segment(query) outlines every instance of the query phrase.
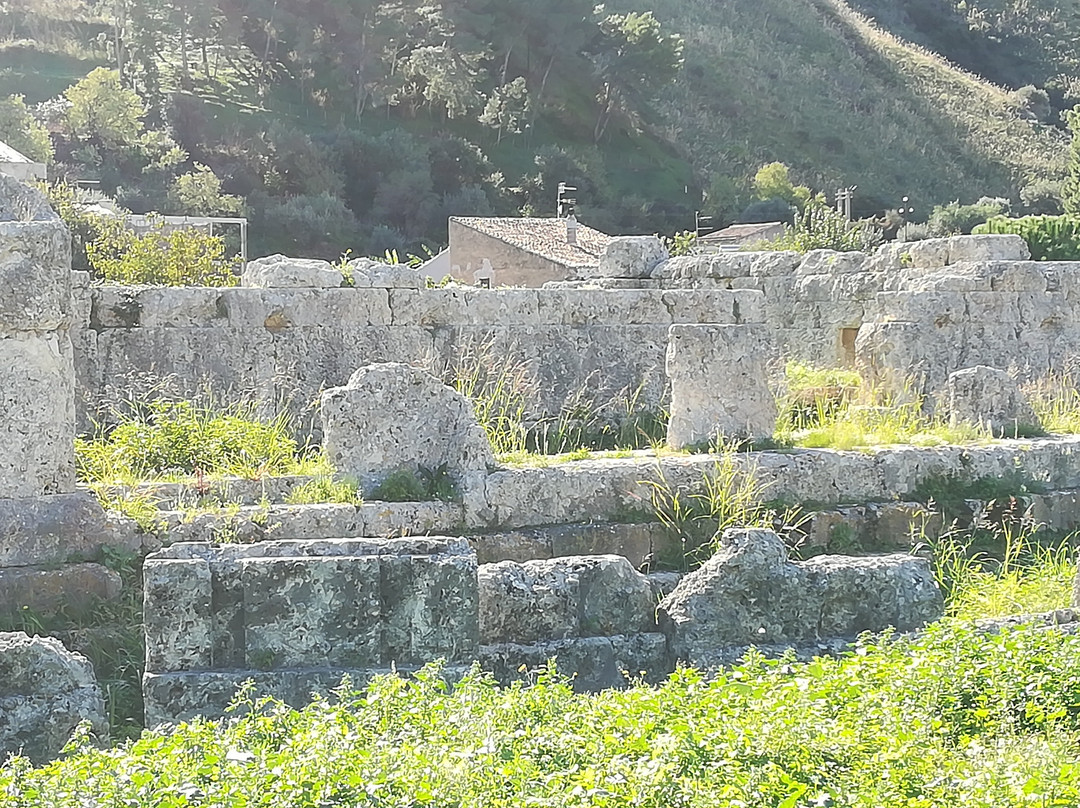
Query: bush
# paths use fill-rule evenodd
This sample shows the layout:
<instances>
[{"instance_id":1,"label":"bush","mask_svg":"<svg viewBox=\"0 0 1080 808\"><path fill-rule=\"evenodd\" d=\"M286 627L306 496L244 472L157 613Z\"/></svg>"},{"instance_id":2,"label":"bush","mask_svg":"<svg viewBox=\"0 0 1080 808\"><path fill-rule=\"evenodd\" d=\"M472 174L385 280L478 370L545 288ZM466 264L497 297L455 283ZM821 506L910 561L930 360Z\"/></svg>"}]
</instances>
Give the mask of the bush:
<instances>
[{"instance_id":1,"label":"bush","mask_svg":"<svg viewBox=\"0 0 1080 808\"><path fill-rule=\"evenodd\" d=\"M184 401L157 400L147 405L138 413L125 419L106 436L76 442L76 455L80 480L90 483L125 483L173 475L234 475L250 477L293 473L297 467L298 447L285 418L281 417L268 421L257 418L247 405L221 408Z\"/></svg>"},{"instance_id":2,"label":"bush","mask_svg":"<svg viewBox=\"0 0 1080 808\"><path fill-rule=\"evenodd\" d=\"M933 235L941 237L960 234L965 235L971 233L975 227L984 223L993 217L1009 213L1010 203L1007 199L983 197L973 204L963 206L957 200L946 205L935 207L928 221L929 228Z\"/></svg>"},{"instance_id":3,"label":"bush","mask_svg":"<svg viewBox=\"0 0 1080 808\"><path fill-rule=\"evenodd\" d=\"M1080 260L1080 216L1070 215L1059 216L1031 216L1013 219L1003 216L998 216L975 228L973 233L1015 234L1020 235L1027 244L1034 260L1063 261Z\"/></svg>"},{"instance_id":4,"label":"bush","mask_svg":"<svg viewBox=\"0 0 1080 808\"><path fill-rule=\"evenodd\" d=\"M231 286L236 284L239 258L225 259L225 239L192 229L166 230L162 223L141 235L125 227L121 220L108 223L101 234L85 248L93 273L106 280L124 284L144 284L174 286Z\"/></svg>"},{"instance_id":5,"label":"bush","mask_svg":"<svg viewBox=\"0 0 1080 808\"><path fill-rule=\"evenodd\" d=\"M116 226L112 218L87 211L86 206L95 202L86 192L64 182L58 182L47 185L41 185L41 189L46 195L50 204L67 226L70 232L72 245L72 268L81 271L93 271L86 248Z\"/></svg>"},{"instance_id":6,"label":"bush","mask_svg":"<svg viewBox=\"0 0 1080 808\"><path fill-rule=\"evenodd\" d=\"M771 241L754 245L754 249L783 250L792 250L804 253L817 249L826 249L840 251L868 251L881 240L881 232L862 222L850 223L845 216L826 205L811 203L797 216L793 225L786 227L783 235Z\"/></svg>"}]
</instances>

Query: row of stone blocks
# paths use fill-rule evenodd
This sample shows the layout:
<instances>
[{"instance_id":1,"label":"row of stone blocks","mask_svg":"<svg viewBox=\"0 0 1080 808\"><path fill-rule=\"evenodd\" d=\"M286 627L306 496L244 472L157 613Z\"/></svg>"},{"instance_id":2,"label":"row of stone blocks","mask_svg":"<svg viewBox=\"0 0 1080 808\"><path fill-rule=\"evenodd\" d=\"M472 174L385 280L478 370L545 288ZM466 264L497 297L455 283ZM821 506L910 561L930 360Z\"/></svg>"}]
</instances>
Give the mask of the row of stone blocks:
<instances>
[{"instance_id":1,"label":"row of stone blocks","mask_svg":"<svg viewBox=\"0 0 1080 808\"><path fill-rule=\"evenodd\" d=\"M751 530L726 533L719 553L700 571L687 576L656 606L663 593L621 556L589 556L480 565L466 540L439 537L380 540L277 541L250 545L180 544L148 556L144 565L146 653L144 695L148 725L222 712L242 682L252 679L260 691L302 704L312 691L328 691L347 673L357 686L379 673L412 671L438 659L451 679L476 662L505 683L539 668L554 657L585 691L624 685L629 677L664 678L679 660L706 667L734 660L752 644L770 648L793 647L809 653L829 648L866 630L914 629L940 615L941 599L926 561L902 554L863 559L828 557L804 563L789 561L780 539L771 531Z\"/></svg>"}]
</instances>

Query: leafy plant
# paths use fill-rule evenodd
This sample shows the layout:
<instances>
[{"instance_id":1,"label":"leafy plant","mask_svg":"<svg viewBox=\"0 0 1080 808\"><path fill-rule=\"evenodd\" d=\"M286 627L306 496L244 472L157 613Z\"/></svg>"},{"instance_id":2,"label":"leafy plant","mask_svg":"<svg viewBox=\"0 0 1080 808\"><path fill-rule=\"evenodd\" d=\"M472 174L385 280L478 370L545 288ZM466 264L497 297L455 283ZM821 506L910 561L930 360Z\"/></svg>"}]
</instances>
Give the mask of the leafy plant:
<instances>
[{"instance_id":1,"label":"leafy plant","mask_svg":"<svg viewBox=\"0 0 1080 808\"><path fill-rule=\"evenodd\" d=\"M375 501L398 502L442 501L449 502L460 499L460 494L445 464L433 469L423 468L415 469L403 468L393 472L370 493L370 498Z\"/></svg>"},{"instance_id":2,"label":"leafy plant","mask_svg":"<svg viewBox=\"0 0 1080 808\"><path fill-rule=\"evenodd\" d=\"M870 251L881 239L881 233L865 222L850 223L844 215L820 202L811 200L802 212L796 216L793 225L786 226L784 234L772 240L755 244L752 249L767 250L792 250L803 253L818 249L827 249L839 251Z\"/></svg>"},{"instance_id":3,"label":"leafy plant","mask_svg":"<svg viewBox=\"0 0 1080 808\"><path fill-rule=\"evenodd\" d=\"M1003 216L997 216L974 228L973 233L1014 234L1021 236L1027 244L1033 259L1039 261L1067 261L1080 260L1080 217L1072 215L1060 216L1030 216L1014 219Z\"/></svg>"},{"instance_id":4,"label":"leafy plant","mask_svg":"<svg viewBox=\"0 0 1080 808\"><path fill-rule=\"evenodd\" d=\"M162 220L147 232L139 234L125 226L122 221L116 220L103 228L95 240L86 245L86 252L91 268L105 280L126 284L232 286L238 282L239 258L227 259L225 239L190 228L167 229Z\"/></svg>"}]
</instances>

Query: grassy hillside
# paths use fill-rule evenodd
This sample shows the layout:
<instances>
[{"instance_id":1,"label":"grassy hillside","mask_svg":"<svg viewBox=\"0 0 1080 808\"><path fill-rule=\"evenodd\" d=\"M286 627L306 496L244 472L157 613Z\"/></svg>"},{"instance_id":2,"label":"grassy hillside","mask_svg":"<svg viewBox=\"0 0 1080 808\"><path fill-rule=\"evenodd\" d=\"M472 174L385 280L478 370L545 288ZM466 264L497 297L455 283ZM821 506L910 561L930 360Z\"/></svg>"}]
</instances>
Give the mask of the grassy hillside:
<instances>
[{"instance_id":1,"label":"grassy hillside","mask_svg":"<svg viewBox=\"0 0 1080 808\"><path fill-rule=\"evenodd\" d=\"M898 39L880 29L841 0L734 0L720 4L706 0L655 0L656 14L687 37L687 66L681 78L664 95L659 104L667 130L688 153L698 170L739 176L765 161L782 160L792 166L801 179L820 189L856 183L863 208L896 204L901 196L910 195L919 211L928 212L931 205L958 198L969 201L983 195L1014 196L1019 188L1036 179L1061 175L1064 168L1065 135L1059 130L1025 121L1009 93L953 66L935 54ZM627 8L633 0L619 0Z\"/></svg>"},{"instance_id":2,"label":"grassy hillside","mask_svg":"<svg viewBox=\"0 0 1080 808\"><path fill-rule=\"evenodd\" d=\"M596 87L582 71L557 74L547 92L549 100L528 131L496 142L492 132L468 118L449 120L423 115L369 114L358 124L350 109L311 101L314 80L299 84L284 72L262 93L236 76L188 89L187 119L199 125L175 135L192 159L210 165L224 181L226 191L249 197L255 187L286 197L320 190L269 187L258 161L279 159L285 147L271 140L277 124L329 141L346 129L358 129L367 137L403 132L420 143L453 136L477 145L505 185L484 185L491 212L506 214L522 208L550 214L553 180L567 179L578 184L583 219L613 232L690 228L697 207L731 220L749 200L749 179L762 163L778 160L792 166L794 179L830 194L838 186L857 185L855 213L869 216L910 196L920 219L936 204L991 195L1014 197L1031 182L1063 175L1067 135L1058 127L1031 122L1013 94L953 65L939 55L885 31L851 7L884 12L884 0L620 0L608 3L611 12L651 7L666 29L686 38L685 68L650 104L637 99L637 109L611 126L598 144L592 142ZM36 14L9 25L10 13L0 14L0 95L20 91L32 103L54 96L97 64L108 63L109 22L73 0L35 0ZM401 244L434 243L443 237L429 225L403 225L383 209L360 209L350 200L347 180L342 197L365 234L388 228L402 236ZM888 18L890 29L931 44L902 6L951 5L951 0L903 0ZM366 234L352 249L381 252L383 244ZM161 73L167 89L178 76L165 55ZM340 168L317 149L305 159L323 160L332 172ZM557 146L571 155L551 162L550 151ZM699 190L711 188L711 198L702 204ZM250 153L252 143L265 152L257 160ZM535 156L549 150L548 169ZM256 215L252 238L261 239ZM440 221L438 209L427 218Z\"/></svg>"}]
</instances>

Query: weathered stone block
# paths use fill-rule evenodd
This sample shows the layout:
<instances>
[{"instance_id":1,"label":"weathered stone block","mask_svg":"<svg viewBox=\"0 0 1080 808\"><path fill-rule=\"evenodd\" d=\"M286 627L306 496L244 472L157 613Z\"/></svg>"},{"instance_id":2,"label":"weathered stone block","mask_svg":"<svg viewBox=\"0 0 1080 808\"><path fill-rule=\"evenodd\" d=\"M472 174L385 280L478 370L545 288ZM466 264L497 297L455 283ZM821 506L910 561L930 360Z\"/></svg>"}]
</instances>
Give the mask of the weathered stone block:
<instances>
[{"instance_id":1,"label":"weathered stone block","mask_svg":"<svg viewBox=\"0 0 1080 808\"><path fill-rule=\"evenodd\" d=\"M578 556L522 563L506 562L481 566L478 570L481 644L541 642L568 638L636 634L654 626L653 612L655 603L647 578L634 570L627 560L619 556Z\"/></svg>"},{"instance_id":2,"label":"weathered stone block","mask_svg":"<svg viewBox=\"0 0 1080 808\"><path fill-rule=\"evenodd\" d=\"M955 236L949 239L949 264L955 264L964 261L1025 261L1030 259L1030 252L1026 243L1020 236L1012 234L985 234L981 235Z\"/></svg>"},{"instance_id":3,"label":"weathered stone block","mask_svg":"<svg viewBox=\"0 0 1080 808\"><path fill-rule=\"evenodd\" d=\"M791 251L767 251L751 253L750 275L754 277L772 277L793 275L802 260L802 254Z\"/></svg>"},{"instance_id":4,"label":"weathered stone block","mask_svg":"<svg viewBox=\"0 0 1080 808\"><path fill-rule=\"evenodd\" d=\"M143 568L144 600L145 668L148 672L206 670L213 666L212 580L209 565L205 559L148 559Z\"/></svg>"},{"instance_id":5,"label":"weathered stone block","mask_svg":"<svg viewBox=\"0 0 1080 808\"><path fill-rule=\"evenodd\" d=\"M657 265L669 257L667 250L657 236L623 236L611 239L600 258L598 266L588 274L602 278L648 278Z\"/></svg>"},{"instance_id":6,"label":"weathered stone block","mask_svg":"<svg viewBox=\"0 0 1080 808\"><path fill-rule=\"evenodd\" d=\"M71 344L65 332L39 333L26 332L5 334L0 330L0 444L4 447L0 457L0 497L29 497L74 491L74 375Z\"/></svg>"},{"instance_id":7,"label":"weathered stone block","mask_svg":"<svg viewBox=\"0 0 1080 808\"><path fill-rule=\"evenodd\" d=\"M672 386L668 442L675 449L704 443L719 437L756 437L771 436L775 428L777 413L775 401L767 383L766 362L772 351L768 331L764 326L707 326L673 325L669 331L666 370Z\"/></svg>"},{"instance_id":8,"label":"weathered stone block","mask_svg":"<svg viewBox=\"0 0 1080 808\"><path fill-rule=\"evenodd\" d=\"M407 265L395 264L388 264L368 258L358 258L348 262L352 275L353 285L358 288L364 287L402 289L423 289L426 284L426 277L417 270Z\"/></svg>"},{"instance_id":9,"label":"weathered stone block","mask_svg":"<svg viewBox=\"0 0 1080 808\"><path fill-rule=\"evenodd\" d=\"M252 669L304 667L340 667L363 668L380 664L382 641L380 599L380 560L373 556L361 558L323 558L319 557L246 559L242 562L246 663Z\"/></svg>"},{"instance_id":10,"label":"weathered stone block","mask_svg":"<svg viewBox=\"0 0 1080 808\"><path fill-rule=\"evenodd\" d=\"M853 638L862 631L882 631L890 626L909 631L939 617L944 605L927 561L902 555L858 559L830 555L802 563L789 561L782 540L770 530L728 530L722 537L719 551L699 570L686 576L659 607L661 628L668 637L670 651L679 659L704 667L712 666L751 645L779 648L811 645L826 638Z\"/></svg>"},{"instance_id":11,"label":"weathered stone block","mask_svg":"<svg viewBox=\"0 0 1080 808\"><path fill-rule=\"evenodd\" d=\"M812 250L804 256L796 271L800 275L838 275L863 272L868 256L862 252L841 252L830 250Z\"/></svg>"},{"instance_id":12,"label":"weathered stone block","mask_svg":"<svg viewBox=\"0 0 1080 808\"><path fill-rule=\"evenodd\" d=\"M78 610L103 601L115 600L120 595L121 583L119 575L99 564L83 563L63 566L57 569L44 569L28 567L0 568L0 613L15 614L25 608L39 614L49 614L64 609Z\"/></svg>"},{"instance_id":13,"label":"weathered stone block","mask_svg":"<svg viewBox=\"0 0 1080 808\"><path fill-rule=\"evenodd\" d=\"M242 284L247 287L276 288L334 288L342 286L344 281L343 274L325 261L311 259L293 258L278 254L248 261L242 276Z\"/></svg>"},{"instance_id":14,"label":"weathered stone block","mask_svg":"<svg viewBox=\"0 0 1080 808\"><path fill-rule=\"evenodd\" d=\"M468 664L475 659L478 645L477 591L477 568L475 557L471 555L434 555L426 557L388 555L381 558L382 617L385 637L383 660L400 666L420 666L441 657L451 664Z\"/></svg>"},{"instance_id":15,"label":"weathered stone block","mask_svg":"<svg viewBox=\"0 0 1080 808\"><path fill-rule=\"evenodd\" d=\"M417 473L442 469L462 488L471 487L485 476L494 459L486 434L476 421L471 402L464 396L423 371L402 364L391 363L360 368L344 387L332 389L322 394L321 405L325 449L332 463L342 474L356 478L368 495L393 472L404 469Z\"/></svg>"},{"instance_id":16,"label":"weathered stone block","mask_svg":"<svg viewBox=\"0 0 1080 808\"><path fill-rule=\"evenodd\" d=\"M142 545L134 523L104 511L96 498L87 491L52 496L11 499L0 498L0 566L54 565L72 561L89 561L99 557L104 546L136 553Z\"/></svg>"},{"instance_id":17,"label":"weathered stone block","mask_svg":"<svg viewBox=\"0 0 1080 808\"><path fill-rule=\"evenodd\" d=\"M967 423L986 425L997 436L1008 436L1017 432L1039 426L1039 420L1016 381L1006 371L981 365L954 372L949 375L938 401L939 410L952 424Z\"/></svg>"},{"instance_id":18,"label":"weathered stone block","mask_svg":"<svg viewBox=\"0 0 1080 808\"><path fill-rule=\"evenodd\" d=\"M67 742L73 730L83 721L89 721L93 732L101 742L108 742L108 728L104 702L91 665L84 657L70 652L56 639L30 636L19 633L0 633L0 757L6 759L9 754L23 754L39 765L55 757Z\"/></svg>"}]
</instances>

